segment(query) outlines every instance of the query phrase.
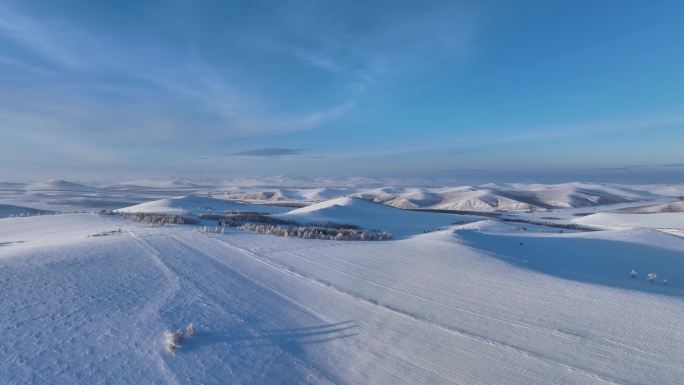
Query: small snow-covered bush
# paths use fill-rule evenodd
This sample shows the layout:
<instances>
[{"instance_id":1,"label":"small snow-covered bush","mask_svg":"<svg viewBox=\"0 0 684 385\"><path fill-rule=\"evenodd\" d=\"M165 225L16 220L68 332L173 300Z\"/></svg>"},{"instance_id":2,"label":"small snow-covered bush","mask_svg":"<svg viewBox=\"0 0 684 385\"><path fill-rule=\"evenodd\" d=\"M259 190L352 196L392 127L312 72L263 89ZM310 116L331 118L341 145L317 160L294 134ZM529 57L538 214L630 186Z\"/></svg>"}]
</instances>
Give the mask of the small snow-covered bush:
<instances>
[{"instance_id":1,"label":"small snow-covered bush","mask_svg":"<svg viewBox=\"0 0 684 385\"><path fill-rule=\"evenodd\" d=\"M634 270L633 269L630 273L630 277L633 279L636 279L638 275L638 273Z\"/></svg>"},{"instance_id":2,"label":"small snow-covered bush","mask_svg":"<svg viewBox=\"0 0 684 385\"><path fill-rule=\"evenodd\" d=\"M181 344L186 337L182 329L179 329L175 331L166 330L165 334L165 338L166 346L169 351L170 352L175 354L180 348ZM188 338L196 335L196 328L194 322L190 322L186 329L187 334Z\"/></svg>"},{"instance_id":3,"label":"small snow-covered bush","mask_svg":"<svg viewBox=\"0 0 684 385\"><path fill-rule=\"evenodd\" d=\"M646 279L652 283L655 283L657 280L657 274L655 273L649 273Z\"/></svg>"},{"instance_id":4,"label":"small snow-covered bush","mask_svg":"<svg viewBox=\"0 0 684 385\"><path fill-rule=\"evenodd\" d=\"M182 330L178 330L174 332L167 330L165 334L166 338L167 349L172 353L175 353L179 348L184 336Z\"/></svg>"}]
</instances>

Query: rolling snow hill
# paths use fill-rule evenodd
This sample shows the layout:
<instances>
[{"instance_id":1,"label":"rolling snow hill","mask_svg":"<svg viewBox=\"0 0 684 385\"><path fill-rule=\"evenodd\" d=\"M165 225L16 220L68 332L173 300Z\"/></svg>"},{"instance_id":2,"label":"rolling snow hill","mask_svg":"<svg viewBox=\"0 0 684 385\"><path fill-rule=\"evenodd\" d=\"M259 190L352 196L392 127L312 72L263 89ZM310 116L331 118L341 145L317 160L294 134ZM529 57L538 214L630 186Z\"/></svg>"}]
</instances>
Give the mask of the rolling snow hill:
<instances>
[{"instance_id":1,"label":"rolling snow hill","mask_svg":"<svg viewBox=\"0 0 684 385\"><path fill-rule=\"evenodd\" d=\"M594 226L605 228L624 227L638 227L660 229L673 229L684 230L684 213L680 212L674 213L633 214L629 213L598 213L575 219L573 222L578 224Z\"/></svg>"},{"instance_id":2,"label":"rolling snow hill","mask_svg":"<svg viewBox=\"0 0 684 385\"><path fill-rule=\"evenodd\" d=\"M659 204L640 206L623 208L615 211L629 213L647 214L654 213L667 213L684 212L684 200L680 200L674 202Z\"/></svg>"},{"instance_id":3,"label":"rolling snow hill","mask_svg":"<svg viewBox=\"0 0 684 385\"><path fill-rule=\"evenodd\" d=\"M476 186L444 187L438 188L416 187L388 187L369 189L359 189L353 196L400 208L485 212L502 211L534 211L561 208L579 208L621 203L642 202L649 199L655 199L655 195L626 188L604 185L580 183L569 183L557 185L491 184Z\"/></svg>"},{"instance_id":4,"label":"rolling snow hill","mask_svg":"<svg viewBox=\"0 0 684 385\"><path fill-rule=\"evenodd\" d=\"M648 229L618 230L595 232L559 233L487 231L456 230L457 240L473 248L487 252L504 260L526 268L573 280L648 292L663 293L684 298L684 252L681 240L664 233ZM667 279L668 285L650 283L644 278L651 272L656 273L661 281ZM633 270L642 275L636 279L627 279L628 274Z\"/></svg>"},{"instance_id":5,"label":"rolling snow hill","mask_svg":"<svg viewBox=\"0 0 684 385\"><path fill-rule=\"evenodd\" d=\"M320 223L331 222L356 224L366 229L387 231L396 236L405 236L433 230L440 227L473 220L472 217L454 214L447 214L404 210L368 201L360 198L348 197L342 197L314 204L289 211L285 213L274 215L276 217L306 223Z\"/></svg>"},{"instance_id":6,"label":"rolling snow hill","mask_svg":"<svg viewBox=\"0 0 684 385\"><path fill-rule=\"evenodd\" d=\"M68 181L62 180L52 179L48 181L30 184L25 187L25 191L36 192L63 192L86 191L91 191L96 190L92 187Z\"/></svg>"},{"instance_id":7,"label":"rolling snow hill","mask_svg":"<svg viewBox=\"0 0 684 385\"><path fill-rule=\"evenodd\" d=\"M43 210L27 207L19 206L12 205L0 204L0 218L12 217L17 216L26 216L48 214L52 212Z\"/></svg>"},{"instance_id":8,"label":"rolling snow hill","mask_svg":"<svg viewBox=\"0 0 684 385\"><path fill-rule=\"evenodd\" d=\"M268 213L282 212L287 210L286 208L266 205L241 203L235 201L196 196L183 196L181 197L169 198L157 200L119 209L114 211L120 212L139 213L153 213L175 215L194 215L216 213L221 214L227 211L250 211Z\"/></svg>"}]
</instances>

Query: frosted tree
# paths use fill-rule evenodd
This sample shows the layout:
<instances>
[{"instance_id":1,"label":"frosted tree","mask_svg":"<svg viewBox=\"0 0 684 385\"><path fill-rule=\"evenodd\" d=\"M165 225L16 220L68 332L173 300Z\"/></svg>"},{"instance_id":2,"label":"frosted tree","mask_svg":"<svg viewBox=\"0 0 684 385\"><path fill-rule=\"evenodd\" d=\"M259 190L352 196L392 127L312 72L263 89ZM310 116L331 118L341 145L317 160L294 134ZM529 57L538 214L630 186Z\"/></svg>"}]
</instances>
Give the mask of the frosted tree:
<instances>
[{"instance_id":1,"label":"frosted tree","mask_svg":"<svg viewBox=\"0 0 684 385\"><path fill-rule=\"evenodd\" d=\"M647 280L651 282L652 283L656 282L657 278L657 274L655 273L649 273L647 276Z\"/></svg>"},{"instance_id":2,"label":"frosted tree","mask_svg":"<svg viewBox=\"0 0 684 385\"><path fill-rule=\"evenodd\" d=\"M633 279L636 279L638 275L636 271L634 270L633 269L630 273L630 277Z\"/></svg>"}]
</instances>

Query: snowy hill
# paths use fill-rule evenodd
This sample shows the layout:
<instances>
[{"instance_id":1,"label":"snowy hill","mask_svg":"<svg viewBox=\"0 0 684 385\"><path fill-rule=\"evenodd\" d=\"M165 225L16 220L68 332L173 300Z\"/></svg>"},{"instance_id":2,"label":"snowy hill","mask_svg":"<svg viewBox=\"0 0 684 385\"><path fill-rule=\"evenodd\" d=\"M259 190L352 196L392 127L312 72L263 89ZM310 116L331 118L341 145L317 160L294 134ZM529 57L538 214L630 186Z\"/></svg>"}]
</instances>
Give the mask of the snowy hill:
<instances>
[{"instance_id":1,"label":"snowy hill","mask_svg":"<svg viewBox=\"0 0 684 385\"><path fill-rule=\"evenodd\" d=\"M55 192L83 191L90 191L95 189L92 187L68 181L55 179L50 180L45 182L34 183L27 186L24 188L28 191L47 192L57 191Z\"/></svg>"},{"instance_id":2,"label":"snowy hill","mask_svg":"<svg viewBox=\"0 0 684 385\"><path fill-rule=\"evenodd\" d=\"M252 211L268 213L281 212L286 211L286 208L255 204L248 204L227 200L196 196L183 196L181 197L169 198L157 200L119 209L114 211L120 212L139 213L153 213L175 215L197 215L202 214L217 213L221 214L227 211Z\"/></svg>"},{"instance_id":3,"label":"snowy hill","mask_svg":"<svg viewBox=\"0 0 684 385\"><path fill-rule=\"evenodd\" d=\"M270 189L260 190L260 189L245 191L230 192L225 194L226 198L237 200L271 202L284 203L291 202L316 202L339 197L355 191L354 189L330 188L306 188L304 189Z\"/></svg>"},{"instance_id":4,"label":"snowy hill","mask_svg":"<svg viewBox=\"0 0 684 385\"><path fill-rule=\"evenodd\" d=\"M0 204L0 218L19 216L27 216L36 215L49 214L49 211L43 210L27 207L11 205Z\"/></svg>"},{"instance_id":5,"label":"snowy hill","mask_svg":"<svg viewBox=\"0 0 684 385\"><path fill-rule=\"evenodd\" d=\"M573 221L575 223L606 228L625 227L639 227L661 229L673 229L684 230L684 213L680 212L674 213L633 214L629 213L598 213L578 218Z\"/></svg>"},{"instance_id":6,"label":"snowy hill","mask_svg":"<svg viewBox=\"0 0 684 385\"><path fill-rule=\"evenodd\" d=\"M505 184L490 183L476 186L435 187L377 186L377 181L370 186L358 185L364 180L350 180L348 186L340 181L315 179L303 181L290 180L286 178L267 178L263 179L243 178L214 184L210 183L202 184L176 180L142 180L120 183L109 187L123 194L134 193L162 194L169 193L176 195L210 195L224 199L262 203L295 204L307 204L347 196L353 196L399 208L485 212L506 211L527 212L569 208L596 207L615 204L662 203L683 192L681 185L626 186L576 182L550 185L513 183ZM288 182L283 185L276 185L277 181Z\"/></svg>"},{"instance_id":7,"label":"snowy hill","mask_svg":"<svg viewBox=\"0 0 684 385\"><path fill-rule=\"evenodd\" d=\"M198 185L187 181L177 180L168 180L146 179L140 179L136 180L125 181L118 183L113 186L126 187L143 187L164 189L175 188L191 188L198 187Z\"/></svg>"},{"instance_id":8,"label":"snowy hill","mask_svg":"<svg viewBox=\"0 0 684 385\"><path fill-rule=\"evenodd\" d=\"M649 292L662 293L684 297L684 252L681 248L682 241L664 233L646 229L575 233L570 234L527 232L482 231L469 230L457 231L457 239L470 247L487 252L523 267L574 280ZM644 280L648 272L655 272L663 279L668 279L668 285L652 284ZM641 279L626 279L628 273L633 270L641 273Z\"/></svg>"},{"instance_id":9,"label":"snowy hill","mask_svg":"<svg viewBox=\"0 0 684 385\"><path fill-rule=\"evenodd\" d=\"M624 208L615 210L619 212L644 214L657 213L667 213L684 212L684 200L680 200L674 202L659 204L640 206Z\"/></svg>"},{"instance_id":10,"label":"snowy hill","mask_svg":"<svg viewBox=\"0 0 684 385\"><path fill-rule=\"evenodd\" d=\"M644 196L636 194L632 192L611 187L578 183L571 183L559 185L505 185L489 184L476 187L467 186L448 188L416 188L394 189L387 188L371 190L360 192L358 196L402 208L414 208L488 212L493 211L532 211L541 209L582 207L638 201L645 200Z\"/></svg>"},{"instance_id":11,"label":"snowy hill","mask_svg":"<svg viewBox=\"0 0 684 385\"><path fill-rule=\"evenodd\" d=\"M509 198L544 208L574 208L632 202L645 200L650 194L640 194L629 190L603 185L575 182L556 185L530 185L520 184L498 185L488 185L492 190Z\"/></svg>"},{"instance_id":12,"label":"snowy hill","mask_svg":"<svg viewBox=\"0 0 684 385\"><path fill-rule=\"evenodd\" d=\"M449 188L386 188L363 191L354 195L398 208L413 209L426 209L445 210L490 212L498 210L528 211L538 209L532 205L523 202L519 202L494 193L489 190L468 186Z\"/></svg>"},{"instance_id":13,"label":"snowy hill","mask_svg":"<svg viewBox=\"0 0 684 385\"><path fill-rule=\"evenodd\" d=\"M404 236L434 229L438 227L451 225L457 222L472 221L470 217L461 215L411 211L399 209L353 197L342 197L318 203L305 207L292 210L286 213L275 215L276 217L301 222L322 223L330 221L340 223L349 223L358 225L366 229L380 230L390 232L397 236Z\"/></svg>"}]
</instances>

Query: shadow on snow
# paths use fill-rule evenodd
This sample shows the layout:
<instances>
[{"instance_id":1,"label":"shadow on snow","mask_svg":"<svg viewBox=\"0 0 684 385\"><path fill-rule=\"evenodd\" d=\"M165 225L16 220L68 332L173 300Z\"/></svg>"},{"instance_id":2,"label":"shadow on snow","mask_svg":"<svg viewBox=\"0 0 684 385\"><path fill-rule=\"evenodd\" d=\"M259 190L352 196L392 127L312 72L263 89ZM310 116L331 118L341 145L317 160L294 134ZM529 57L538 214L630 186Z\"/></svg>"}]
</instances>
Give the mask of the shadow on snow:
<instances>
[{"instance_id":1,"label":"shadow on snow","mask_svg":"<svg viewBox=\"0 0 684 385\"><path fill-rule=\"evenodd\" d=\"M307 345L324 343L336 340L352 337L358 334L355 330L360 326L351 320L337 323L307 327L282 329L257 330L252 332L247 332L236 330L231 330L224 332L200 332L193 337L183 342L182 351L189 352L213 344L228 344L232 347L239 347L265 345L274 345L293 354L299 355L303 353L303 346Z\"/></svg>"}]
</instances>

